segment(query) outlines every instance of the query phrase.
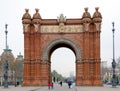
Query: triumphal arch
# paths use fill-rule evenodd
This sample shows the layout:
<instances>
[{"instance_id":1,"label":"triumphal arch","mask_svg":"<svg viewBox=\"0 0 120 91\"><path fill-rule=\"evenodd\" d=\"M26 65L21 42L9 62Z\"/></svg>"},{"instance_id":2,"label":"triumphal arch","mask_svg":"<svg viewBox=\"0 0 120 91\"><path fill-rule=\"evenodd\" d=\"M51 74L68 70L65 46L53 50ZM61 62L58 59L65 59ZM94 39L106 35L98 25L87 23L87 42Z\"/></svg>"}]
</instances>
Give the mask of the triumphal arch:
<instances>
[{"instance_id":1,"label":"triumphal arch","mask_svg":"<svg viewBox=\"0 0 120 91\"><path fill-rule=\"evenodd\" d=\"M76 65L76 85L86 85L93 86L98 85L98 86L102 85L101 78L100 65L101 61L100 56L100 38L101 26L102 18L101 13L97 10L100 8L96 7L95 10L94 15L93 13L92 17L88 11L88 8L84 8L85 10L81 18L72 18L68 19L62 14L58 17L55 19L42 19L39 13L39 9L35 9L35 13L32 18L31 16L28 9L25 9L25 13L22 18L23 29L24 35L24 76L23 85L26 86L46 86L51 80L51 74L50 76L51 70L51 61L50 59L52 54L55 49L62 47L66 47L70 49L74 52L76 59L75 63Z\"/></svg>"}]
</instances>

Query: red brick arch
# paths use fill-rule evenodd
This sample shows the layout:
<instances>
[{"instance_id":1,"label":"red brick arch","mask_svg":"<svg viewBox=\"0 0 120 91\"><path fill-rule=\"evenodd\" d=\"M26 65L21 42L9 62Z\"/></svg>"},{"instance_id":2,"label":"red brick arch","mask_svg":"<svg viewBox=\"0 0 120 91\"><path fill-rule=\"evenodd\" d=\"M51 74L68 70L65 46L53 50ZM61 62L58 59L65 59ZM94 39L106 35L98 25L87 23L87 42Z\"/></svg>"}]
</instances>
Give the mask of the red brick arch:
<instances>
[{"instance_id":1,"label":"red brick arch","mask_svg":"<svg viewBox=\"0 0 120 91\"><path fill-rule=\"evenodd\" d=\"M68 19L62 14L56 19L42 19L39 13L37 8L35 13L32 18L28 11L28 9L26 9L26 13L24 14L22 19L24 34L24 76L23 85L26 86L31 86L29 85L36 86L40 86L47 85L51 80L50 72L51 66L50 57L53 51L58 48L61 47L66 47L72 50L74 53L76 57L76 85L88 85L92 86L97 85L102 85L100 67L101 60L100 59L100 39L101 25L102 17L100 13L99 11L98 13L98 8L96 8L96 10L92 18L87 8L85 8L85 12L83 14L82 18L72 19Z\"/></svg>"},{"instance_id":2,"label":"red brick arch","mask_svg":"<svg viewBox=\"0 0 120 91\"><path fill-rule=\"evenodd\" d=\"M80 62L82 53L78 45L74 43L74 42L68 39L64 38L60 38L58 39L57 39L50 41L44 49L41 59L42 60L49 60L49 55L56 49L60 47L66 47L70 49L74 52L76 56L76 60L79 60Z\"/></svg>"}]
</instances>

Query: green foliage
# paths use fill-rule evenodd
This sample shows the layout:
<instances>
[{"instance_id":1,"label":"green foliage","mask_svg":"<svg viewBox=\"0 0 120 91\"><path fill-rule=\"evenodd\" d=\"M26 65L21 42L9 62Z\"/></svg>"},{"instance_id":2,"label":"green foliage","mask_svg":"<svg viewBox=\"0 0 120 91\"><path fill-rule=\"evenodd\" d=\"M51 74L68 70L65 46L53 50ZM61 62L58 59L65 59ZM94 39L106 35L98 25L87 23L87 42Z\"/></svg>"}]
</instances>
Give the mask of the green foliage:
<instances>
[{"instance_id":1,"label":"green foliage","mask_svg":"<svg viewBox=\"0 0 120 91\"><path fill-rule=\"evenodd\" d=\"M64 77L55 70L54 69L51 73L51 77L54 78L54 77L60 81L64 81Z\"/></svg>"}]
</instances>

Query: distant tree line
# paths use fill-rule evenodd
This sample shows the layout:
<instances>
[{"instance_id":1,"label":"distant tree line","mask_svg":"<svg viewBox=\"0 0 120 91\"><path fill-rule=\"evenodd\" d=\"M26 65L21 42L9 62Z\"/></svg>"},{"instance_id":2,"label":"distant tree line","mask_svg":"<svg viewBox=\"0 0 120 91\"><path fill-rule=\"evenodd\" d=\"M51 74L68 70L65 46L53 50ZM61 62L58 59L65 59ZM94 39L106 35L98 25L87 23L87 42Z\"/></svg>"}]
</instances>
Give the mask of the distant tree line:
<instances>
[{"instance_id":1,"label":"distant tree line","mask_svg":"<svg viewBox=\"0 0 120 91\"><path fill-rule=\"evenodd\" d=\"M110 67L105 66L107 67L103 67L101 68L102 72L101 70L102 74L101 72L103 83L111 82L112 80L112 76L113 72L112 63ZM120 57L115 60L116 62L115 75L116 73L116 83L119 84L120 84Z\"/></svg>"},{"instance_id":2,"label":"distant tree line","mask_svg":"<svg viewBox=\"0 0 120 91\"><path fill-rule=\"evenodd\" d=\"M52 81L55 82L64 81L64 77L55 70L54 69L51 73Z\"/></svg>"}]
</instances>

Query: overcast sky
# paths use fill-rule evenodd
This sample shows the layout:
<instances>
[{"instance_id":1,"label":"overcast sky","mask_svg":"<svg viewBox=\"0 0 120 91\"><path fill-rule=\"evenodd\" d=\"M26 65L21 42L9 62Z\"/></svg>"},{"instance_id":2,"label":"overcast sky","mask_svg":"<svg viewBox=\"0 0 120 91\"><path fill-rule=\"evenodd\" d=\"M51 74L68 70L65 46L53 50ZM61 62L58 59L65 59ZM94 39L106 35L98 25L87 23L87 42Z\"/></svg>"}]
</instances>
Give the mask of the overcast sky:
<instances>
[{"instance_id":1,"label":"overcast sky","mask_svg":"<svg viewBox=\"0 0 120 91\"><path fill-rule=\"evenodd\" d=\"M10 49L12 49L12 52L15 56L19 54L20 51L23 55L24 54L24 50L23 33L22 21L21 20L22 17L25 12L24 10L25 8L29 8L29 12L31 15L32 16L35 12L34 8L39 8L40 10L39 12L42 18L45 19L52 18L56 19L62 12L67 18L81 18L82 15L85 7L88 7L89 9L90 14L93 15L96 6L101 8L99 10L101 13L103 18L101 32L101 60L104 61L108 61L109 65L111 63L112 59L112 35L112 23L114 20L115 24L115 58L116 58L120 57L120 40L119 42L120 36L120 10L119 0L0 0L0 54L2 53L4 48L5 48L5 32L4 34L5 29L5 25L7 22L8 26L8 44ZM62 66L62 64L62 63L67 64L68 64L69 67L64 68L64 65L59 73L64 74L63 71L67 73L67 71L69 73L71 71L75 71L75 56L73 52L69 49L58 49L54 51L52 57L52 64L55 63L55 67L52 66L52 69L56 68L56 69L60 69L61 68L57 68L59 64L60 66L59 59L61 60L60 61ZM63 63L66 62L62 60L67 60L67 63ZM60 53L64 54L60 57ZM65 54L69 56L68 57L64 56ZM70 68L73 68L69 70L69 72L68 69ZM61 57L65 59L61 59L60 58L61 58Z\"/></svg>"}]
</instances>

